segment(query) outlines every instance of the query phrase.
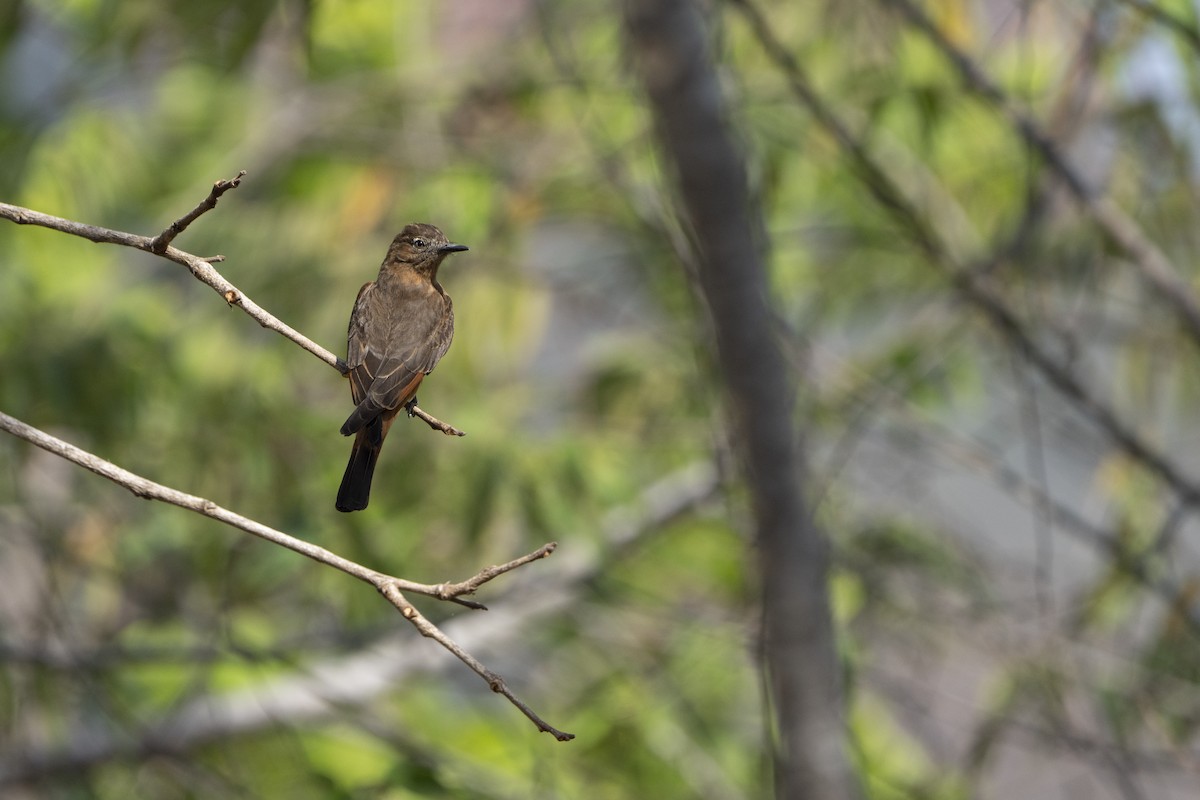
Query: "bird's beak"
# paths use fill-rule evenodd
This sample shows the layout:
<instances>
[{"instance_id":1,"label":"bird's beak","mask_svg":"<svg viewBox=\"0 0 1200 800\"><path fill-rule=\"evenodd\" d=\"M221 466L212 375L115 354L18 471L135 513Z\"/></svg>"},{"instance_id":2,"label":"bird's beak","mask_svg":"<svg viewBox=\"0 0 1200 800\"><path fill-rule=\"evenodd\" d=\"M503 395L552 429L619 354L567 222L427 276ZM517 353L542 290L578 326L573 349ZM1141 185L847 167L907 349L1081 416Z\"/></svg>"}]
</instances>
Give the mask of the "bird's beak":
<instances>
[{"instance_id":1,"label":"bird's beak","mask_svg":"<svg viewBox=\"0 0 1200 800\"><path fill-rule=\"evenodd\" d=\"M438 248L438 253L445 253L465 251L469 249L466 245L458 244L451 244L453 243L443 245Z\"/></svg>"}]
</instances>

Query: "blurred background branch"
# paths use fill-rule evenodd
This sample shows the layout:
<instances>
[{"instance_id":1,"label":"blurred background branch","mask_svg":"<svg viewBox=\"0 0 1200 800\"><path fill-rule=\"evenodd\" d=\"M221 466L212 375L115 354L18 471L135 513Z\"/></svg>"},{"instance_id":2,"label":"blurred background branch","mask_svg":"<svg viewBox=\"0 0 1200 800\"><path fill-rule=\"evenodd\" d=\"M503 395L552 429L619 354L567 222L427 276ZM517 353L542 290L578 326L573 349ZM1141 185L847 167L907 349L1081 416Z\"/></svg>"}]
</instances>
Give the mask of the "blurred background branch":
<instances>
[{"instance_id":1,"label":"blurred background branch","mask_svg":"<svg viewBox=\"0 0 1200 800\"><path fill-rule=\"evenodd\" d=\"M732 420L733 444L745 471L755 517L753 545L757 553L763 621L760 634L771 719L776 797L827 800L857 796L844 747L845 725L829 599L829 548L807 507L801 432L792 424L797 379L786 365L775 333L759 237L764 223L752 208L745 167L734 139L699 12L691 0L632 0L623 6L631 59L647 94L666 167L678 183L685 226L695 246L697 283L712 320L719 371Z\"/></svg>"}]
</instances>

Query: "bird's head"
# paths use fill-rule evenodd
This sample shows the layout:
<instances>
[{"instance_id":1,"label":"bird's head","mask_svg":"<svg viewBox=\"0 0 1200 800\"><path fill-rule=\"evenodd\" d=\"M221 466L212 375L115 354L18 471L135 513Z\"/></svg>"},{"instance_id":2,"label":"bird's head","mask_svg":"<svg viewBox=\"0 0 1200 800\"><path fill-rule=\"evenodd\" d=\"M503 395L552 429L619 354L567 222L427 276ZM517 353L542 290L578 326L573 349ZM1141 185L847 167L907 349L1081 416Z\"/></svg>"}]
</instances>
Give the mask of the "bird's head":
<instances>
[{"instance_id":1,"label":"bird's head","mask_svg":"<svg viewBox=\"0 0 1200 800\"><path fill-rule=\"evenodd\" d=\"M440 229L432 225L423 223L410 223L393 240L388 251L386 262L408 264L419 271L434 275L445 256L453 252L467 251L468 247L464 245L451 243Z\"/></svg>"}]
</instances>

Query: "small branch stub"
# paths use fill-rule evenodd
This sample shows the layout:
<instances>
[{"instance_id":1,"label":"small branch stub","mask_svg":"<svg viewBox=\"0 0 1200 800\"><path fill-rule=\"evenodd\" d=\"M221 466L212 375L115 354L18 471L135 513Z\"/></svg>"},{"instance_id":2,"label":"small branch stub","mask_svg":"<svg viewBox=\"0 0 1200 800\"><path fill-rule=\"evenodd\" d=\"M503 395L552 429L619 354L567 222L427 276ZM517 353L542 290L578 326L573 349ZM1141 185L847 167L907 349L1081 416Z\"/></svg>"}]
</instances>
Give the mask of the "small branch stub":
<instances>
[{"instance_id":1,"label":"small branch stub","mask_svg":"<svg viewBox=\"0 0 1200 800\"><path fill-rule=\"evenodd\" d=\"M215 207L220 197L230 189L237 188L240 184L241 180L246 174L246 170L241 170L234 179L216 181L207 197L190 212L172 223L150 242L150 251L160 255L165 253L172 240L185 230L192 222L205 213Z\"/></svg>"},{"instance_id":2,"label":"small branch stub","mask_svg":"<svg viewBox=\"0 0 1200 800\"><path fill-rule=\"evenodd\" d=\"M434 430L439 431L447 435L459 437L466 436L465 432L447 423L440 420L426 412L417 405L417 398L414 397L405 407L410 418L415 417L420 419L427 423Z\"/></svg>"}]
</instances>

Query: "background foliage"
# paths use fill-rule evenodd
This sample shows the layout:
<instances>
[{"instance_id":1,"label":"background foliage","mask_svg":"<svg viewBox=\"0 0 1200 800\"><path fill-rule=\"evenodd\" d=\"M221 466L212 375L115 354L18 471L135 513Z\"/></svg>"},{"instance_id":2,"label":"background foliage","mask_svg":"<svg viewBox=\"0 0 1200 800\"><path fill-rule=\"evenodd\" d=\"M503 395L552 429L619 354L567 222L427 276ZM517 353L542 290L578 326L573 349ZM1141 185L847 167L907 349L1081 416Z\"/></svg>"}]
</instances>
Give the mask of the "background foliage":
<instances>
[{"instance_id":1,"label":"background foliage","mask_svg":"<svg viewBox=\"0 0 1200 800\"><path fill-rule=\"evenodd\" d=\"M422 407L470 433L456 441L401 423L389 439L368 513L337 515L332 501L349 448L336 429L350 408L347 387L332 370L227 307L181 269L148 256L28 227L0 226L0 408L145 476L214 501L379 569L421 581L460 577L556 538L561 555L525 569L553 575L557 558L597 552L621 516L646 508L646 487L726 452L704 318L687 279L685 241L660 175L641 98L625 67L615 10L605 3L248 0L212 3L17 0L0 7L0 199L60 216L151 235L194 205L213 181L248 169L246 182L176 242L191 253L227 255L222 272L269 311L339 353L353 297L405 221L431 221L471 248L442 271L459 319L454 347L421 391ZM1196 796L1195 499L1172 491L1096 427L1084 404L1057 394L1014 345L977 313L872 187L850 154L804 105L735 2L706 6L767 230L775 306L806 390L797 411L813 450L813 496L837 552L832 591L841 631L856 762L868 797L1056 796L1066 786L1095 797ZM557 746L450 660L388 688L369 703L165 754L146 747L83 770L49 769L21 790L31 797L754 797L770 791L743 498L736 485L618 550L563 608L480 655L576 742ZM195 516L145 503L26 445L0 438L0 750L5 768L87 742L136 739L198 698L253 691L400 636L405 650L431 649L365 586ZM1135 267L1068 198L998 105L969 92L943 52L888 3L763 4L771 31L958 260L986 267L1023 327L1158 449L1197 475L1195 344ZM943 32L1004 88L1006 104L1032 115L1095 189L1118 203L1194 284L1197 151L1197 24L1189 3L1070 5L938 2L926 9ZM494 587L485 626L521 612Z\"/></svg>"}]
</instances>

